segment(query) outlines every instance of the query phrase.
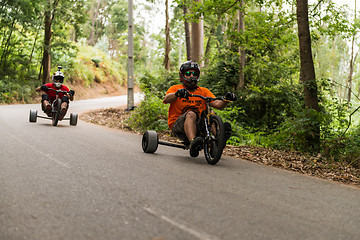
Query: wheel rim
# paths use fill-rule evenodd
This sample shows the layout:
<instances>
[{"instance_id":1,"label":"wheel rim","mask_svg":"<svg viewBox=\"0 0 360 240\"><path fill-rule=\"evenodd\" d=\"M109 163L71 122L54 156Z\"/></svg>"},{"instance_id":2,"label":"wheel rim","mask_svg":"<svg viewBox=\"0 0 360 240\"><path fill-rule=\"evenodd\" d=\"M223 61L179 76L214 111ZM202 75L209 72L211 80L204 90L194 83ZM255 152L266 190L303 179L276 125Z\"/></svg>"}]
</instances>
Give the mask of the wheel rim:
<instances>
[{"instance_id":1,"label":"wheel rim","mask_svg":"<svg viewBox=\"0 0 360 240\"><path fill-rule=\"evenodd\" d=\"M56 126L58 122L60 112L60 108L61 102L59 98L55 103L55 108L57 110L53 113L52 120L53 126Z\"/></svg>"},{"instance_id":2,"label":"wheel rim","mask_svg":"<svg viewBox=\"0 0 360 240\"><path fill-rule=\"evenodd\" d=\"M221 158L223 149L225 145L224 143L225 139L223 122L222 121L220 117L215 115L210 120L210 126L212 126L212 131L210 131L210 139L206 139L204 151L205 157L208 163L213 165L217 163L220 159ZM215 128L215 133L213 133L213 132Z\"/></svg>"}]
</instances>

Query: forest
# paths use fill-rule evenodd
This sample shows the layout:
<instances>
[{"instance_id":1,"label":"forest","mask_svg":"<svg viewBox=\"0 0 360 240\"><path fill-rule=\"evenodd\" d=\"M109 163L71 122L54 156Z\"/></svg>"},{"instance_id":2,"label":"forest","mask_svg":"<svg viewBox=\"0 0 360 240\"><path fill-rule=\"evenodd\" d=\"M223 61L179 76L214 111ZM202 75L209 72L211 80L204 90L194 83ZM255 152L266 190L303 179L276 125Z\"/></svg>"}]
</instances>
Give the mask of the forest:
<instances>
[{"instance_id":1,"label":"forest","mask_svg":"<svg viewBox=\"0 0 360 240\"><path fill-rule=\"evenodd\" d=\"M171 85L179 83L179 67L182 62L192 59L201 65L200 86L207 87L218 97L230 91L237 94L239 99L217 114L232 124L233 134L227 142L232 145L250 145L283 150L294 150L322 156L325 161L338 161L360 169L360 82L358 65L359 41L359 21L357 17L356 0L348 0L355 3L355 10L346 5L339 5L330 0L224 0L146 0L138 1L134 0L134 67L135 81L146 97L133 112L130 120L132 127L141 131L152 129L159 131L167 129L167 105L162 103L165 92ZM88 88L94 87L94 83L103 84L107 82L125 86L127 81L128 27L128 0L0 0L0 104L33 103L36 87L50 81L51 74L59 65L64 68L66 84ZM160 22L164 25L157 31L155 22L160 16L165 18Z\"/></svg>"}]
</instances>

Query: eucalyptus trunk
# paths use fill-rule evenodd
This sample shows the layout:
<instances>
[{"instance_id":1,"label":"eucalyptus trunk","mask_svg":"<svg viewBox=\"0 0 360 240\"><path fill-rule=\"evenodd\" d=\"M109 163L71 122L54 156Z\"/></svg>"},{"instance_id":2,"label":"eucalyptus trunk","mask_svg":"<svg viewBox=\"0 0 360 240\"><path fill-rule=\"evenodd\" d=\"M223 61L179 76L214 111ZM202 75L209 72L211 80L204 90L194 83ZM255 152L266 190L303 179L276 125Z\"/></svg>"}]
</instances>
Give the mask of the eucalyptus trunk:
<instances>
[{"instance_id":1,"label":"eucalyptus trunk","mask_svg":"<svg viewBox=\"0 0 360 240\"><path fill-rule=\"evenodd\" d=\"M356 32L354 31L352 38L351 52L350 67L350 71L348 77L348 93L347 97L348 105L350 105L352 90L352 77L354 70L354 64L358 55L358 51L354 57L354 47ZM355 1L355 5L354 14L355 12L354 18L354 22L356 22L356 0Z\"/></svg>"},{"instance_id":2,"label":"eucalyptus trunk","mask_svg":"<svg viewBox=\"0 0 360 240\"><path fill-rule=\"evenodd\" d=\"M52 24L55 14L56 8L59 2L59 0L54 0L53 4L50 0L49 0L47 8L45 12L44 22L45 26L44 37L44 46L42 64L42 68L41 68L43 72L42 79L43 84L47 83L48 82L50 78L51 62L51 46L52 28Z\"/></svg>"},{"instance_id":3,"label":"eucalyptus trunk","mask_svg":"<svg viewBox=\"0 0 360 240\"><path fill-rule=\"evenodd\" d=\"M239 78L237 86L237 90L239 90L243 89L245 84L244 77L244 73L246 58L244 45L242 43L239 48L239 61L240 65L239 68ZM242 35L244 35L245 28L244 19L244 9L243 11L244 5L244 0L241 0L240 2L239 19L238 28L238 32Z\"/></svg>"},{"instance_id":4,"label":"eucalyptus trunk","mask_svg":"<svg viewBox=\"0 0 360 240\"><path fill-rule=\"evenodd\" d=\"M165 13L166 17L165 30L166 39L165 44L165 52L164 63L165 69L169 71L170 69L170 56L169 58L170 50L170 35L169 18L168 1L169 0L166 0L165 3Z\"/></svg>"},{"instance_id":5,"label":"eucalyptus trunk","mask_svg":"<svg viewBox=\"0 0 360 240\"><path fill-rule=\"evenodd\" d=\"M43 84L47 83L50 77L51 61L51 54L50 56L51 48L51 38L52 34L51 29L52 22L51 15L51 11L49 7L48 9L45 13L45 19L44 25L45 23L44 43L43 57L42 64L43 65L42 70L43 70L42 81ZM51 6L51 2L50 1L49 5Z\"/></svg>"},{"instance_id":6,"label":"eucalyptus trunk","mask_svg":"<svg viewBox=\"0 0 360 240\"><path fill-rule=\"evenodd\" d=\"M198 22L192 22L191 25L191 36L192 56L192 60L199 63L200 67L204 65L202 60L203 58L204 53L203 44L203 37L204 39L203 32L203 21L202 17L200 17ZM202 0L192 0L195 2L202 2Z\"/></svg>"},{"instance_id":7,"label":"eucalyptus trunk","mask_svg":"<svg viewBox=\"0 0 360 240\"><path fill-rule=\"evenodd\" d=\"M302 82L304 95L305 107L307 109L311 109L315 110L319 113L319 107L317 91L317 85L316 81L314 65L312 56L311 41L309 26L308 11L308 0L297 0L297 14L298 32L300 55L300 61L301 65L300 74L300 81ZM311 121L307 123L306 130L307 128L306 137L306 144L309 149L315 149L319 146L320 142L320 126L316 118L311 118Z\"/></svg>"},{"instance_id":8,"label":"eucalyptus trunk","mask_svg":"<svg viewBox=\"0 0 360 240\"><path fill-rule=\"evenodd\" d=\"M185 36L186 46L187 60L191 60L192 59L191 54L191 47L190 32L190 28L189 24L185 19L184 24ZM188 12L187 7L184 3L183 8L184 16L186 16L187 12Z\"/></svg>"}]
</instances>

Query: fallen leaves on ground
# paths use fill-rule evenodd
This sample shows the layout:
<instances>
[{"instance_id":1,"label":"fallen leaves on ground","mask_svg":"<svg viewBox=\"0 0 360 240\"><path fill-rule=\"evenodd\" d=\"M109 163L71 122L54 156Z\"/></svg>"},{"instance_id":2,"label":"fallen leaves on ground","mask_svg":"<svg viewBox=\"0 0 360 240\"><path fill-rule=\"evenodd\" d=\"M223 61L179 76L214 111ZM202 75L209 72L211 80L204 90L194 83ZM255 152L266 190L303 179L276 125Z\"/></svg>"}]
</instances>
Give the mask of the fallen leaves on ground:
<instances>
[{"instance_id":1,"label":"fallen leaves on ground","mask_svg":"<svg viewBox=\"0 0 360 240\"><path fill-rule=\"evenodd\" d=\"M326 179L328 179L352 185L360 186L360 169L356 169L343 163L335 162L329 162L320 155L316 157L308 155L305 155L295 151L282 151L273 149L249 146L228 146L225 147L223 154L232 157L272 166ZM101 109L81 114L80 119L92 123L125 131L141 134L140 132L133 131L126 122L126 120L130 115L132 113L121 108L110 108L106 109ZM170 136L170 131L166 131L159 133L159 138L171 142L180 142L175 138Z\"/></svg>"}]
</instances>

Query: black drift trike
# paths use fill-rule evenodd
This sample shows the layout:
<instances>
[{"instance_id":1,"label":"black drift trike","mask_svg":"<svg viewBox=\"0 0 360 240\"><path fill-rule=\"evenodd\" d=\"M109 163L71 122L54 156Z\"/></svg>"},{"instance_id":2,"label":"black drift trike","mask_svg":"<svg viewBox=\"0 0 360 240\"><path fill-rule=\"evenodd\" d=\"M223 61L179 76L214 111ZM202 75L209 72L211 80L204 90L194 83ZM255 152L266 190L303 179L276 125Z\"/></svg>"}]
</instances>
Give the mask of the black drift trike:
<instances>
[{"instance_id":1,"label":"black drift trike","mask_svg":"<svg viewBox=\"0 0 360 240\"><path fill-rule=\"evenodd\" d=\"M220 116L216 115L211 109L210 102L217 100L223 100L223 97L218 97L214 98L197 95L190 94L189 97L198 97L202 99L206 102L206 109L202 112L201 116L199 134L204 140L203 146L199 150L203 149L204 153L207 163L213 165L217 164L220 159L222 155L223 149L226 144L225 127L223 122ZM181 148L187 150L189 149L189 145L185 143L181 144L172 143L163 141L160 141L157 132L152 130L148 130L143 134L142 141L142 148L145 153L154 153L157 149L159 144L168 146L172 147Z\"/></svg>"},{"instance_id":2,"label":"black drift trike","mask_svg":"<svg viewBox=\"0 0 360 240\"><path fill-rule=\"evenodd\" d=\"M41 116L37 115L37 110L30 110L29 121L32 122L36 122L37 118L50 119L52 120L52 125L55 126L58 124L58 121L62 121L59 118L61 109L61 105L62 101L59 97L59 93L64 93L69 94L69 92L60 90L57 90L49 88L48 90L52 90L56 93L56 97L54 101L53 101L51 105L52 107L52 112L51 117L49 117ZM78 118L78 114L76 113L70 113L70 117L68 118L63 118L62 120L70 120L70 125L75 126L77 125Z\"/></svg>"}]
</instances>

